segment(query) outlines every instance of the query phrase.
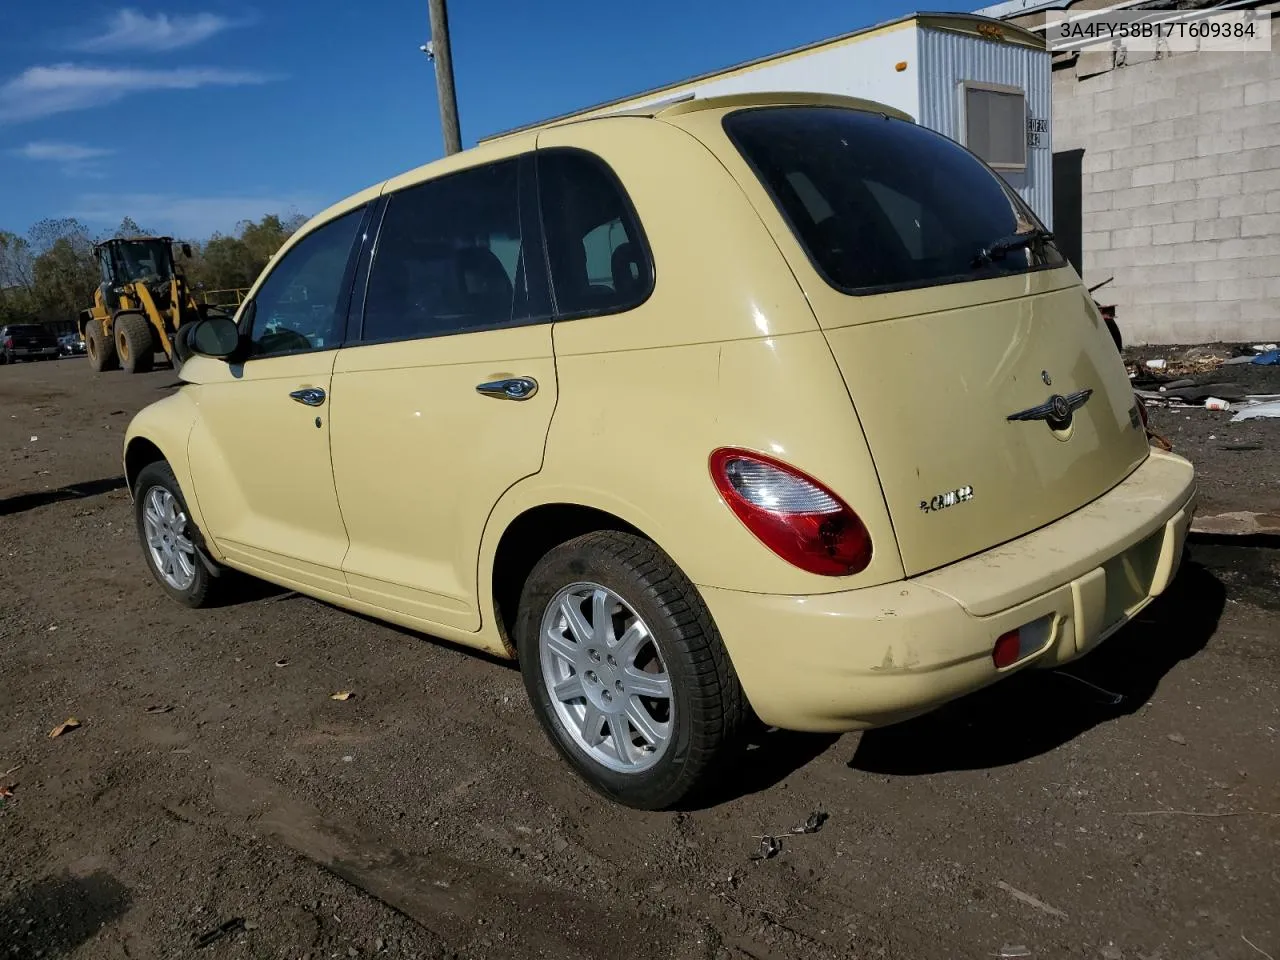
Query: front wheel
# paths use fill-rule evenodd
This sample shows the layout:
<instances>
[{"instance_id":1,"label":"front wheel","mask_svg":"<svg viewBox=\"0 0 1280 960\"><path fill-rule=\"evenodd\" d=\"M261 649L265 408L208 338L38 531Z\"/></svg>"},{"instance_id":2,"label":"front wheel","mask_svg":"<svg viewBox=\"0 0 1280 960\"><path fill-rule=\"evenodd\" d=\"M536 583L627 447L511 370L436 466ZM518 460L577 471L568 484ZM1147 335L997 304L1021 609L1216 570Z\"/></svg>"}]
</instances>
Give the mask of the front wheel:
<instances>
[{"instance_id":1,"label":"front wheel","mask_svg":"<svg viewBox=\"0 0 1280 960\"><path fill-rule=\"evenodd\" d=\"M196 531L190 521L185 500L170 466L162 461L147 465L140 472L135 485L134 502L137 529L148 565L154 577L171 597L183 605L195 608L214 605L223 586L223 578L214 576L199 553Z\"/></svg>"},{"instance_id":2,"label":"front wheel","mask_svg":"<svg viewBox=\"0 0 1280 960\"><path fill-rule=\"evenodd\" d=\"M100 321L95 318L86 322L84 330L86 346L86 352L90 362L91 369L97 373L117 369L119 365L119 360L116 352L114 338L105 332Z\"/></svg>"},{"instance_id":3,"label":"front wheel","mask_svg":"<svg viewBox=\"0 0 1280 960\"><path fill-rule=\"evenodd\" d=\"M148 372L153 368L155 345L151 326L146 317L138 313L128 313L122 312L116 316L113 327L116 350L123 370L130 374Z\"/></svg>"},{"instance_id":4,"label":"front wheel","mask_svg":"<svg viewBox=\"0 0 1280 960\"><path fill-rule=\"evenodd\" d=\"M638 537L610 530L585 535L554 548L537 563L523 589L515 633L524 683L539 720L557 749L593 788L624 805L644 809L661 809L679 803L707 786L716 768L734 751L749 714L745 698L711 617L692 583L655 544Z\"/></svg>"}]
</instances>

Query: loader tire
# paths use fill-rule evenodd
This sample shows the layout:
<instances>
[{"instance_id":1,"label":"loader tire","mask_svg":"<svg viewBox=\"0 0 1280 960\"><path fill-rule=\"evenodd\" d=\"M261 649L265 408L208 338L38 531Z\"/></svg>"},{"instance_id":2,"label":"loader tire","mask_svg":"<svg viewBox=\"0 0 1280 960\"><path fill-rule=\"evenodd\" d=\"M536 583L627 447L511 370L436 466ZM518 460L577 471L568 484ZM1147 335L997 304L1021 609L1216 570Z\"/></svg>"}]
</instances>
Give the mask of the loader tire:
<instances>
[{"instance_id":1,"label":"loader tire","mask_svg":"<svg viewBox=\"0 0 1280 960\"><path fill-rule=\"evenodd\" d=\"M89 320L85 326L84 331L86 346L86 352L92 370L96 372L103 372L118 369L119 361L113 337L107 335L103 332L101 323L96 320Z\"/></svg>"},{"instance_id":2,"label":"loader tire","mask_svg":"<svg viewBox=\"0 0 1280 960\"><path fill-rule=\"evenodd\" d=\"M154 363L155 343L150 324L143 314L121 312L115 319L113 329L116 350L122 367L126 373L132 374L150 372Z\"/></svg>"}]
</instances>

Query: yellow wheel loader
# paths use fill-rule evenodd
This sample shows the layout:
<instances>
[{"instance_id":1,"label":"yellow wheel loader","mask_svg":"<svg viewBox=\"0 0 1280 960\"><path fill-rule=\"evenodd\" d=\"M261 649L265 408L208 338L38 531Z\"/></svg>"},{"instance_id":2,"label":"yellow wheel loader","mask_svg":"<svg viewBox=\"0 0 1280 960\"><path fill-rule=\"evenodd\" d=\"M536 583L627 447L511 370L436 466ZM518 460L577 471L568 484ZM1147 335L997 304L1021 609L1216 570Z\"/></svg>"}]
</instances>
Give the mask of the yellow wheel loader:
<instances>
[{"instance_id":1,"label":"yellow wheel loader","mask_svg":"<svg viewBox=\"0 0 1280 960\"><path fill-rule=\"evenodd\" d=\"M177 371L182 361L175 346L179 329L205 316L207 311L216 310L197 303L173 256L174 241L169 237L140 237L108 240L94 247L102 277L91 307L81 312L79 322L91 367L95 372L122 368L130 374L152 370L156 351L162 351ZM188 243L180 245L186 258L192 254Z\"/></svg>"}]
</instances>

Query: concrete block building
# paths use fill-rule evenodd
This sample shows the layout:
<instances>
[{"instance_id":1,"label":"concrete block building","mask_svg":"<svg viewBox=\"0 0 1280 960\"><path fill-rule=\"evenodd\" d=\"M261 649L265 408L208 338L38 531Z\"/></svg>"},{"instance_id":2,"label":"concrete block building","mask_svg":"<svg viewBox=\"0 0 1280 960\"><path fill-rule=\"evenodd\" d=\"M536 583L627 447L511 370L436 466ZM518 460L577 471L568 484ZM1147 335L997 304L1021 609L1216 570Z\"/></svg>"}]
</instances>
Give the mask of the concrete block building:
<instances>
[{"instance_id":1,"label":"concrete block building","mask_svg":"<svg viewBox=\"0 0 1280 960\"><path fill-rule=\"evenodd\" d=\"M1117 304L1117 319L1128 343L1192 343L1275 340L1280 336L1280 14L1272 14L1272 52L1139 51L1055 53L1053 63L1054 226L1088 285L1114 278L1096 294L1100 301ZM1043 31L1049 11L1075 13L1117 5L1099 0L1012 0L978 12ZM1275 10L1280 4L1235 3L1231 6ZM1144 5L1129 3L1118 7L1131 10Z\"/></svg>"}]
</instances>

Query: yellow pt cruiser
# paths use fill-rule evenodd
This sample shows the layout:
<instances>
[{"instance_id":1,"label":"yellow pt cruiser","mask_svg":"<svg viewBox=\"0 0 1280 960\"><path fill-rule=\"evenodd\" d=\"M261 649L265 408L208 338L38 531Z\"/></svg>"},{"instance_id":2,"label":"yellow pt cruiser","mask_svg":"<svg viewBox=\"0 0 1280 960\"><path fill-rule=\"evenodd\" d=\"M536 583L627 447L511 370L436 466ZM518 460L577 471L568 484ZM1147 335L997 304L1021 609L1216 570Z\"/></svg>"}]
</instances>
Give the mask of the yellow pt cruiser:
<instances>
[{"instance_id":1,"label":"yellow pt cruiser","mask_svg":"<svg viewBox=\"0 0 1280 960\"><path fill-rule=\"evenodd\" d=\"M1055 667L1086 652L1166 589L1177 570L1196 492L1190 463L1149 447L1142 413L1102 317L1040 221L1005 181L963 147L883 105L828 95L758 94L690 101L514 134L385 181L317 214L274 256L233 320L208 318L183 332L182 389L137 414L123 456L145 558L174 599L201 607L238 571L441 638L518 660L534 711L562 756L597 790L635 808L669 807L715 778L751 720L800 731L846 731L901 721L1027 667Z\"/></svg>"}]
</instances>

